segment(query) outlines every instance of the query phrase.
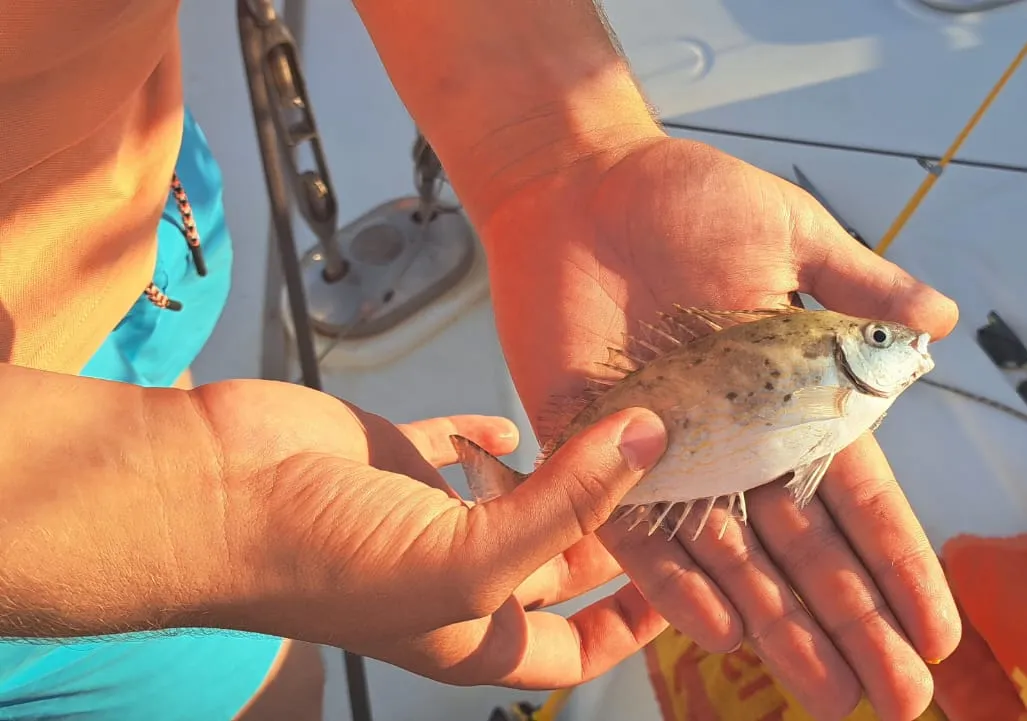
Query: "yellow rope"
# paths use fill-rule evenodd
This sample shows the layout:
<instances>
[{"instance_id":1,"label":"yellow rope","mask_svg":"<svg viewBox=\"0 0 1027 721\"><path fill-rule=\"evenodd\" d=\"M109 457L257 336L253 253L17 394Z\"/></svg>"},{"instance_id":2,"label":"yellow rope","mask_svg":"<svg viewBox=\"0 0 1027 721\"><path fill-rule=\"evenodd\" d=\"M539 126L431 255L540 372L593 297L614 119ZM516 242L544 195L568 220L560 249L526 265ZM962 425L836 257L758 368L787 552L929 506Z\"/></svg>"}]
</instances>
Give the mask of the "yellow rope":
<instances>
[{"instance_id":1,"label":"yellow rope","mask_svg":"<svg viewBox=\"0 0 1027 721\"><path fill-rule=\"evenodd\" d=\"M883 256L898 234L926 196L944 169L949 163L977 124L1003 89L1018 67L1027 56L1027 44L1025 44L962 130L958 135L939 162L937 172L929 172L878 244L874 250L878 255Z\"/></svg>"},{"instance_id":2,"label":"yellow rope","mask_svg":"<svg viewBox=\"0 0 1027 721\"><path fill-rule=\"evenodd\" d=\"M565 688L553 692L549 694L544 703L532 716L532 721L555 721L570 697L573 688Z\"/></svg>"}]
</instances>

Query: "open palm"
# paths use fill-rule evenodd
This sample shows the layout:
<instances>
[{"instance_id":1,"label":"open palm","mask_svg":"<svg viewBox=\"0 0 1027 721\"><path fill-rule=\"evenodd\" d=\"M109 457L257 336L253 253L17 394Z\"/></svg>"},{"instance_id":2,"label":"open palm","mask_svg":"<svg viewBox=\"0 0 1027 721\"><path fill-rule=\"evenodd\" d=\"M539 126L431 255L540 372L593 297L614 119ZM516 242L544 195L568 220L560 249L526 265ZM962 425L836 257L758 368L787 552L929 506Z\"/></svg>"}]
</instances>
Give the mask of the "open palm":
<instances>
[{"instance_id":1,"label":"open palm","mask_svg":"<svg viewBox=\"0 0 1027 721\"><path fill-rule=\"evenodd\" d=\"M638 146L600 174L584 163L523 187L481 225L489 253L498 330L514 380L540 437L554 433L561 419L546 417L552 395L574 394L627 333L676 304L718 309L748 309L785 303L795 291L808 293L829 308L859 316L895 320L943 337L954 328L958 312L951 301L856 243L804 190L699 143L662 138ZM711 651L729 651L745 639L808 710L823 718L842 718L866 693L882 719L912 719L929 704L933 685L922 659L940 659L952 652L960 636L959 618L940 566L875 440L869 435L836 457L815 501L800 512L778 483L749 492L749 526L732 524L721 541L713 533L672 543L615 525L600 530L601 541L654 606L671 624ZM612 566L598 542L587 539L575 552Z\"/></svg>"},{"instance_id":2,"label":"open palm","mask_svg":"<svg viewBox=\"0 0 1027 721\"><path fill-rule=\"evenodd\" d=\"M204 574L184 585L197 590L203 624L342 647L451 684L488 684L527 688L548 688L578 684L602 673L639 650L666 627L666 622L631 584L566 618L543 608L581 593L551 560L593 533L665 450L665 434L659 417L648 411L633 408L610 416L577 434L541 473L495 501L469 506L446 484L438 469L458 461L450 435L461 435L496 455L508 454L517 447L516 425L503 418L470 415L435 418L398 425L322 393L286 383L244 380L215 383L193 390L193 403L218 444L222 472L216 498L224 500L223 555L215 555L213 579ZM527 611L523 598L543 599Z\"/></svg>"}]
</instances>

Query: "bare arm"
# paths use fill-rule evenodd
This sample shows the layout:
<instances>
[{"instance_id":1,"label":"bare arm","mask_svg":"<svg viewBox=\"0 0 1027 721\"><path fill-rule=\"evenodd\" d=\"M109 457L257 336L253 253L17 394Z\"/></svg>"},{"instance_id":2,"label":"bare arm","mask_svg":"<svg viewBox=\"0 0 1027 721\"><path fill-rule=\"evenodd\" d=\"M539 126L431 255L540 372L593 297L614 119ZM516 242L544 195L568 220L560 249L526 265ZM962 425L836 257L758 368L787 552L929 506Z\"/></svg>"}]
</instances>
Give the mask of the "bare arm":
<instances>
[{"instance_id":1,"label":"bare arm","mask_svg":"<svg viewBox=\"0 0 1027 721\"><path fill-rule=\"evenodd\" d=\"M0 447L0 636L24 637L93 635L178 625L188 622L225 563L226 514L213 439L186 391L152 389L43 372L0 364L0 418L5 419Z\"/></svg>"},{"instance_id":2,"label":"bare arm","mask_svg":"<svg viewBox=\"0 0 1027 721\"><path fill-rule=\"evenodd\" d=\"M648 107L593 0L439 0L430 3L401 0L354 0L398 93L438 153L472 217L478 222L523 182L567 164L585 162L616 163L618 147L626 148L659 132Z\"/></svg>"}]
</instances>

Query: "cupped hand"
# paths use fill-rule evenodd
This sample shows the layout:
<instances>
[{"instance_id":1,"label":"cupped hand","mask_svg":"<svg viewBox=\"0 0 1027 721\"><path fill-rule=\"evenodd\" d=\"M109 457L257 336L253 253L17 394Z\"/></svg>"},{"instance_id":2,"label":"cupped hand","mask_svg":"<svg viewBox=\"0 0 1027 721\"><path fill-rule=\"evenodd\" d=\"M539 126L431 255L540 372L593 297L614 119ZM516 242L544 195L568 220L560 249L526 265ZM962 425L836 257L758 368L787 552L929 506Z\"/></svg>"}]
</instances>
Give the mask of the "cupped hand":
<instances>
[{"instance_id":1,"label":"cupped hand","mask_svg":"<svg viewBox=\"0 0 1027 721\"><path fill-rule=\"evenodd\" d=\"M641 648L667 626L632 584L567 618L536 609L577 596L609 580L609 567L553 561L606 520L621 498L663 454L666 438L660 418L645 410L628 409L580 433L545 470L506 495L480 506L463 502L435 469L458 461L450 435L461 434L497 456L511 452L517 445L516 427L506 419L477 416L437 418L398 426L324 394L285 384L236 380L192 391L221 449L227 497L235 500L227 515L237 519L231 554L246 572L231 603L210 618L219 625L342 647L448 683L548 688L577 684L603 672Z\"/></svg>"},{"instance_id":2,"label":"cupped hand","mask_svg":"<svg viewBox=\"0 0 1027 721\"><path fill-rule=\"evenodd\" d=\"M809 293L828 308L860 316L904 322L942 338L954 328L958 313L953 302L855 242L816 201L795 185L701 144L656 134L610 149L615 158L585 160L523 183L479 225L488 250L497 327L515 384L540 436L559 430L547 419L549 398L580 392L584 377L596 376L610 346L620 346L623 335L676 304L714 309L749 309L787 303L794 291ZM800 512L778 483L749 492L749 526L731 525L722 541L706 532L694 544L682 533L676 544L616 524L599 532L603 542L649 601L677 628L711 651L727 651L746 640L781 681L819 718L841 718L857 704L864 690L882 719L904 721L915 718L931 701L931 677L922 659L944 659L958 643L961 624L939 563L878 445L869 434L836 458L815 502ZM604 552L590 539L576 552L601 557Z\"/></svg>"}]
</instances>

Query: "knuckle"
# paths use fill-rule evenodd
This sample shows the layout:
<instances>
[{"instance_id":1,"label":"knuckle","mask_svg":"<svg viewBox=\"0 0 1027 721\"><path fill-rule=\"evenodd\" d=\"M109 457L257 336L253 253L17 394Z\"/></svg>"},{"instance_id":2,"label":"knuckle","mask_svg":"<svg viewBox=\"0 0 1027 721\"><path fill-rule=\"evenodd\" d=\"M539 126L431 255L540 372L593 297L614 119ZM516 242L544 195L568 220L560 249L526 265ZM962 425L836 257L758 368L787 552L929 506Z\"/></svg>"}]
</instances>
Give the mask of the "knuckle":
<instances>
[{"instance_id":1,"label":"knuckle","mask_svg":"<svg viewBox=\"0 0 1027 721\"><path fill-rule=\"evenodd\" d=\"M912 279L898 268L893 266L889 282L881 301L881 317L889 319L903 319L906 315L905 311L908 303L908 293Z\"/></svg>"},{"instance_id":2,"label":"knuckle","mask_svg":"<svg viewBox=\"0 0 1027 721\"><path fill-rule=\"evenodd\" d=\"M725 583L730 579L739 576L744 576L752 573L754 569L765 569L773 566L772 561L764 548L753 538L749 537L749 534L743 534L743 541L735 548L731 549L730 556L719 563L715 564L715 575Z\"/></svg>"},{"instance_id":3,"label":"knuckle","mask_svg":"<svg viewBox=\"0 0 1027 721\"><path fill-rule=\"evenodd\" d=\"M784 570L791 572L823 566L825 562L834 563L840 556L844 558L850 551L847 540L837 529L824 523L817 523L783 544L783 547L775 555Z\"/></svg>"},{"instance_id":4,"label":"knuckle","mask_svg":"<svg viewBox=\"0 0 1027 721\"><path fill-rule=\"evenodd\" d=\"M870 517L875 521L888 521L896 504L901 498L901 492L896 481L890 478L867 477L847 487L838 509L831 509L845 520Z\"/></svg>"},{"instance_id":5,"label":"knuckle","mask_svg":"<svg viewBox=\"0 0 1027 721\"><path fill-rule=\"evenodd\" d=\"M828 627L829 632L843 647L849 644L847 642L854 634L858 636L865 634L865 629L885 621L883 601L876 597L871 600L871 605L863 611L847 616Z\"/></svg>"},{"instance_id":6,"label":"knuckle","mask_svg":"<svg viewBox=\"0 0 1027 721\"><path fill-rule=\"evenodd\" d=\"M505 600L504 596L500 591L502 584L487 574L480 574L481 568L469 563L468 569L477 569L473 574L470 570L463 574L461 579L454 584L455 596L450 605L455 616L454 622L463 622L488 617L497 611Z\"/></svg>"},{"instance_id":7,"label":"knuckle","mask_svg":"<svg viewBox=\"0 0 1027 721\"><path fill-rule=\"evenodd\" d=\"M486 581L479 581L477 584L471 597L471 601L468 605L467 609L474 619L487 617L492 615L499 610L505 600L502 594L498 593Z\"/></svg>"},{"instance_id":8,"label":"knuckle","mask_svg":"<svg viewBox=\"0 0 1027 721\"><path fill-rule=\"evenodd\" d=\"M463 557L462 571L464 608L472 618L487 617L496 611L508 595L504 568L506 564L501 557L496 555L494 516L486 504L476 506L467 512L467 523L458 548L454 548L454 554Z\"/></svg>"},{"instance_id":9,"label":"knuckle","mask_svg":"<svg viewBox=\"0 0 1027 721\"><path fill-rule=\"evenodd\" d=\"M591 534L602 525L613 510L608 493L602 479L598 473L591 471L578 470L571 473L568 491L579 529L583 536Z\"/></svg>"},{"instance_id":10,"label":"knuckle","mask_svg":"<svg viewBox=\"0 0 1027 721\"><path fill-rule=\"evenodd\" d=\"M658 575L655 583L651 591L655 602L659 603L665 600L669 602L675 601L681 597L681 590L687 586L698 571L698 567L690 563L678 563L669 572Z\"/></svg>"},{"instance_id":11,"label":"knuckle","mask_svg":"<svg viewBox=\"0 0 1027 721\"><path fill-rule=\"evenodd\" d=\"M910 583L914 586L920 597L927 597L935 601L943 599L948 593L947 586L935 580L935 576L930 573L931 567L939 565L937 556L928 543L917 543L917 544L903 547L896 553L879 559L869 564L868 569L873 577L886 586L889 582ZM939 574L938 578L944 578Z\"/></svg>"},{"instance_id":12,"label":"knuckle","mask_svg":"<svg viewBox=\"0 0 1027 721\"><path fill-rule=\"evenodd\" d=\"M457 586L449 604L450 615L448 619L448 623L460 623L481 618L490 615L488 598L481 595L477 587L465 584Z\"/></svg>"},{"instance_id":13,"label":"knuckle","mask_svg":"<svg viewBox=\"0 0 1027 721\"><path fill-rule=\"evenodd\" d=\"M799 604L790 604L783 612L768 619L763 623L753 627L750 631L750 638L755 646L770 649L775 647L776 643L774 639L775 635L782 633L789 637L791 628L797 625L801 625L807 613Z\"/></svg>"},{"instance_id":14,"label":"knuckle","mask_svg":"<svg viewBox=\"0 0 1027 721\"><path fill-rule=\"evenodd\" d=\"M472 595L465 598L464 602L460 605L455 622L465 622L488 617L498 609L492 602L490 598L477 595Z\"/></svg>"}]
</instances>

